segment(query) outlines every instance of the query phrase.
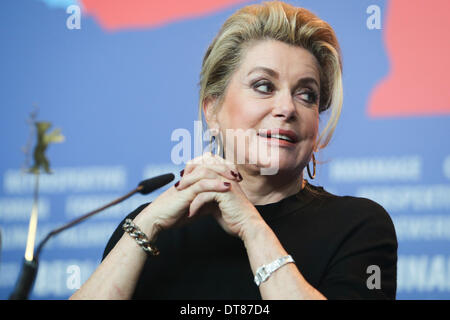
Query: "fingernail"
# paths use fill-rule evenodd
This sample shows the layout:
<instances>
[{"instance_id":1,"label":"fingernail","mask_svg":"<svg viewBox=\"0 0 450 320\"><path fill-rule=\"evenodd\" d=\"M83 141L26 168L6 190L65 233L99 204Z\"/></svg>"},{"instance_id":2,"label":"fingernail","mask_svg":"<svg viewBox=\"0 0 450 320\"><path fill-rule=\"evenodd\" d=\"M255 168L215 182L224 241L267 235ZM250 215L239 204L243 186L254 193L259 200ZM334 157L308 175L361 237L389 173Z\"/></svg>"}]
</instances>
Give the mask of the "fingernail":
<instances>
[{"instance_id":1,"label":"fingernail","mask_svg":"<svg viewBox=\"0 0 450 320\"><path fill-rule=\"evenodd\" d=\"M233 177L237 178L238 176L237 172L236 174L232 169L231 171L231 175L232 173Z\"/></svg>"},{"instance_id":2,"label":"fingernail","mask_svg":"<svg viewBox=\"0 0 450 320\"><path fill-rule=\"evenodd\" d=\"M238 173L239 178L242 182L243 178L239 172Z\"/></svg>"},{"instance_id":3,"label":"fingernail","mask_svg":"<svg viewBox=\"0 0 450 320\"><path fill-rule=\"evenodd\" d=\"M184 173L184 169L180 171L180 176L182 177Z\"/></svg>"},{"instance_id":4,"label":"fingernail","mask_svg":"<svg viewBox=\"0 0 450 320\"><path fill-rule=\"evenodd\" d=\"M231 183L227 182L222 183L227 187L230 187L231 185Z\"/></svg>"},{"instance_id":5,"label":"fingernail","mask_svg":"<svg viewBox=\"0 0 450 320\"><path fill-rule=\"evenodd\" d=\"M178 186L180 182L179 180L178 182L176 182L174 186L176 187L174 188L178 187Z\"/></svg>"}]
</instances>

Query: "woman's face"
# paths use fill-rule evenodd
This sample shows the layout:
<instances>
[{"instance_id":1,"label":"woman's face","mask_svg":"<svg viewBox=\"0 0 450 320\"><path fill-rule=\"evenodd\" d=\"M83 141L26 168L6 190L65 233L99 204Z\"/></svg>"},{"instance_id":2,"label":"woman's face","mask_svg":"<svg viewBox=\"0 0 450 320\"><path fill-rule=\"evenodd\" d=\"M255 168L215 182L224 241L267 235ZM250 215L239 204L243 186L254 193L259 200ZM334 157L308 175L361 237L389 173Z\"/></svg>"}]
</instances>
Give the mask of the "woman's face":
<instances>
[{"instance_id":1,"label":"woman's face","mask_svg":"<svg viewBox=\"0 0 450 320\"><path fill-rule=\"evenodd\" d=\"M308 162L317 137L319 117L318 109L320 88L319 71L317 62L314 56L305 49L274 40L264 40L256 43L247 49L239 68L233 75L226 90L224 99L216 114L216 124L221 132L227 158L241 165L244 160L246 166L251 166L255 169L265 167L270 163L270 167L283 171L300 172ZM288 137L275 136L277 132ZM240 145L238 141L246 141ZM258 154L256 162L254 156ZM263 156L268 153L268 157Z\"/></svg>"}]
</instances>

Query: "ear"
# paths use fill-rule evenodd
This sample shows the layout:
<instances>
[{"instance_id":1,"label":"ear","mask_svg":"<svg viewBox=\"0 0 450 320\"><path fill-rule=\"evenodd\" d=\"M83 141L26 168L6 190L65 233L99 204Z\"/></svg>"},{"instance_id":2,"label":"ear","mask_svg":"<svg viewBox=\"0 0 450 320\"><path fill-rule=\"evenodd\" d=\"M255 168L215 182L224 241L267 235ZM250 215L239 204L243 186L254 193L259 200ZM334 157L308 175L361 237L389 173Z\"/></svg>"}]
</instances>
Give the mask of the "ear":
<instances>
[{"instance_id":1,"label":"ear","mask_svg":"<svg viewBox=\"0 0 450 320\"><path fill-rule=\"evenodd\" d=\"M218 98L213 97L209 97L209 98L204 99L202 107L203 107L203 112L207 123L209 128L212 129L217 129L219 128L219 124L217 120L217 106Z\"/></svg>"}]
</instances>

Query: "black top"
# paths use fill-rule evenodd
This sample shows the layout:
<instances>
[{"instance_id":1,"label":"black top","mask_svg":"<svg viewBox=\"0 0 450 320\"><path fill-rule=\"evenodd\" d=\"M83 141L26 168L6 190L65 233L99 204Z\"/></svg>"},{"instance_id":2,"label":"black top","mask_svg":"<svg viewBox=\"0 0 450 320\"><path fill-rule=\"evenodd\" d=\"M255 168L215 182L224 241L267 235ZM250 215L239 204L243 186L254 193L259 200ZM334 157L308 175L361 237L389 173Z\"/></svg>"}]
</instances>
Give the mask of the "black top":
<instances>
[{"instance_id":1,"label":"black top","mask_svg":"<svg viewBox=\"0 0 450 320\"><path fill-rule=\"evenodd\" d=\"M285 250L292 256L300 272L311 285L329 299L395 299L396 287L397 240L393 224L387 212L378 204L368 199L345 196L333 196L322 188L308 184L303 190L276 203L255 206L263 218L277 236ZM225 232L212 216L205 216L190 224L179 228L167 230L160 233L155 244L160 250L160 256L148 257L133 295L133 299L261 299L258 288L253 281L253 277L245 247L240 239ZM103 259L122 236L122 222L111 237L106 247ZM148 204L144 204L126 217L132 219ZM380 289L369 289L367 283L372 288L378 285L375 278L377 274L381 275ZM380 273L368 267L374 265L379 267Z\"/></svg>"}]
</instances>

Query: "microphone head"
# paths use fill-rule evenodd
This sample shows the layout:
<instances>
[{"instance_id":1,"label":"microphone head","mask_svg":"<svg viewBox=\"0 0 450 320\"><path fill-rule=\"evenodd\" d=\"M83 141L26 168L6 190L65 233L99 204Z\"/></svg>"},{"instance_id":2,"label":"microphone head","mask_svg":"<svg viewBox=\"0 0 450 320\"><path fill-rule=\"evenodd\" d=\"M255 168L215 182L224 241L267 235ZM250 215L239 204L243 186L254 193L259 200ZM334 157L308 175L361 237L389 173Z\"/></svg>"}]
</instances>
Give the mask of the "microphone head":
<instances>
[{"instance_id":1,"label":"microphone head","mask_svg":"<svg viewBox=\"0 0 450 320\"><path fill-rule=\"evenodd\" d=\"M165 174L145 180L140 182L138 186L143 187L139 191L140 193L144 195L148 194L153 191L164 186L174 180L175 176L171 173L167 173L169 174Z\"/></svg>"}]
</instances>

